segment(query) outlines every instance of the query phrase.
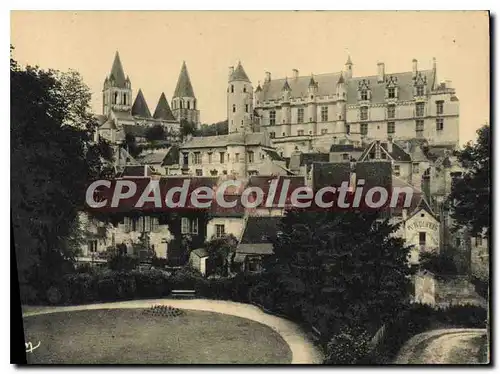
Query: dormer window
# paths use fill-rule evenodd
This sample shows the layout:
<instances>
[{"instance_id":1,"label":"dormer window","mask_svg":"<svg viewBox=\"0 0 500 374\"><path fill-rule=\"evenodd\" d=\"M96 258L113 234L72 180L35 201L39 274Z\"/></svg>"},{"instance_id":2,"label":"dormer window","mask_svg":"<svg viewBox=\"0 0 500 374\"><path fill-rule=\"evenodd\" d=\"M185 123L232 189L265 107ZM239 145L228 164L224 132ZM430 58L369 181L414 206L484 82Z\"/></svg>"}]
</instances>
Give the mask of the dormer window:
<instances>
[{"instance_id":1,"label":"dormer window","mask_svg":"<svg viewBox=\"0 0 500 374\"><path fill-rule=\"evenodd\" d=\"M420 85L416 87L416 96L424 96L424 86L422 85Z\"/></svg>"},{"instance_id":2,"label":"dormer window","mask_svg":"<svg viewBox=\"0 0 500 374\"><path fill-rule=\"evenodd\" d=\"M390 87L389 89L388 87L388 98L390 99L394 99L396 96L395 92L395 88L394 87Z\"/></svg>"}]
</instances>

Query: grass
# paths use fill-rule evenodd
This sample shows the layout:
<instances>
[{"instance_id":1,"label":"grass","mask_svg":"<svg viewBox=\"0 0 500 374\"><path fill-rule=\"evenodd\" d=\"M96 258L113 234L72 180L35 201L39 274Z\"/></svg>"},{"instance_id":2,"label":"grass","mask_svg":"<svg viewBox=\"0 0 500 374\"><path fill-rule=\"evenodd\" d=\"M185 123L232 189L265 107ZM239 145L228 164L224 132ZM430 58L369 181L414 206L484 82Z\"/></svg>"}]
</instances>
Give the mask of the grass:
<instances>
[{"instance_id":1,"label":"grass","mask_svg":"<svg viewBox=\"0 0 500 374\"><path fill-rule=\"evenodd\" d=\"M288 346L281 336L270 328L257 322L237 317L208 312L188 311L183 315L175 317L153 316L144 314L144 309L111 309L57 313L25 317L24 324L26 342L31 342L35 347L40 340L40 347L27 355L28 363L37 364L232 364L286 364L291 362L292 355Z\"/></svg>"}]
</instances>

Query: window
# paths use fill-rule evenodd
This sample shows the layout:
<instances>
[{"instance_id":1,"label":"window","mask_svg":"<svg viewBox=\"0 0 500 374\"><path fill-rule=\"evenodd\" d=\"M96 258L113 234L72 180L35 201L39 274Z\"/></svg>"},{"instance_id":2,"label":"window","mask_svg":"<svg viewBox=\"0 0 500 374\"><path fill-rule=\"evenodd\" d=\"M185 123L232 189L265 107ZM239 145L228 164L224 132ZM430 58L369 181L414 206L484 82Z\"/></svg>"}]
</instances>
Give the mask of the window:
<instances>
[{"instance_id":1,"label":"window","mask_svg":"<svg viewBox=\"0 0 500 374\"><path fill-rule=\"evenodd\" d=\"M225 152L221 152L219 153L220 157L219 162L222 163L226 162L225 161Z\"/></svg>"},{"instance_id":2,"label":"window","mask_svg":"<svg viewBox=\"0 0 500 374\"><path fill-rule=\"evenodd\" d=\"M417 136L423 136L424 126L424 121L422 120L417 120L416 123L416 132Z\"/></svg>"},{"instance_id":3,"label":"window","mask_svg":"<svg viewBox=\"0 0 500 374\"><path fill-rule=\"evenodd\" d=\"M351 158L349 158L349 154L347 153L343 153L342 155L342 159L343 161L347 161Z\"/></svg>"},{"instance_id":4,"label":"window","mask_svg":"<svg viewBox=\"0 0 500 374\"><path fill-rule=\"evenodd\" d=\"M327 122L328 120L328 107L326 106L322 106L321 109L321 121L323 122Z\"/></svg>"},{"instance_id":5,"label":"window","mask_svg":"<svg viewBox=\"0 0 500 374\"><path fill-rule=\"evenodd\" d=\"M368 125L367 123L363 123L360 125L360 129L361 135L367 135L368 133Z\"/></svg>"},{"instance_id":6,"label":"window","mask_svg":"<svg viewBox=\"0 0 500 374\"><path fill-rule=\"evenodd\" d=\"M253 151L249 151L248 154L248 161L249 163L253 163L254 161L254 153Z\"/></svg>"},{"instance_id":7,"label":"window","mask_svg":"<svg viewBox=\"0 0 500 374\"><path fill-rule=\"evenodd\" d=\"M444 127L444 122L443 118L437 118L436 121L436 130L438 131L442 131Z\"/></svg>"},{"instance_id":8,"label":"window","mask_svg":"<svg viewBox=\"0 0 500 374\"><path fill-rule=\"evenodd\" d=\"M283 131L282 136L285 137L286 135L285 131L284 133Z\"/></svg>"},{"instance_id":9,"label":"window","mask_svg":"<svg viewBox=\"0 0 500 374\"><path fill-rule=\"evenodd\" d=\"M421 246L425 246L426 244L426 232L419 232L419 245Z\"/></svg>"},{"instance_id":10,"label":"window","mask_svg":"<svg viewBox=\"0 0 500 374\"><path fill-rule=\"evenodd\" d=\"M180 105L180 109L183 109L183 103L182 99L179 103Z\"/></svg>"},{"instance_id":11,"label":"window","mask_svg":"<svg viewBox=\"0 0 500 374\"><path fill-rule=\"evenodd\" d=\"M412 169L414 174L418 174L419 172L419 163L413 163L413 167Z\"/></svg>"},{"instance_id":12,"label":"window","mask_svg":"<svg viewBox=\"0 0 500 374\"><path fill-rule=\"evenodd\" d=\"M443 114L444 110L444 101L436 101L436 111L437 115L439 115Z\"/></svg>"},{"instance_id":13,"label":"window","mask_svg":"<svg viewBox=\"0 0 500 374\"><path fill-rule=\"evenodd\" d=\"M208 163L211 164L212 162L212 152L208 152Z\"/></svg>"},{"instance_id":14,"label":"window","mask_svg":"<svg viewBox=\"0 0 500 374\"><path fill-rule=\"evenodd\" d=\"M193 163L196 164L201 164L201 153L199 152L195 152L194 154Z\"/></svg>"},{"instance_id":15,"label":"window","mask_svg":"<svg viewBox=\"0 0 500 374\"><path fill-rule=\"evenodd\" d=\"M125 93L123 93L123 104L126 105L127 105L126 97L127 99L127 97Z\"/></svg>"},{"instance_id":16,"label":"window","mask_svg":"<svg viewBox=\"0 0 500 374\"><path fill-rule=\"evenodd\" d=\"M387 156L385 152L381 152L381 159L387 159Z\"/></svg>"},{"instance_id":17,"label":"window","mask_svg":"<svg viewBox=\"0 0 500 374\"><path fill-rule=\"evenodd\" d=\"M187 104L187 109L190 109L190 101L188 101Z\"/></svg>"},{"instance_id":18,"label":"window","mask_svg":"<svg viewBox=\"0 0 500 374\"><path fill-rule=\"evenodd\" d=\"M345 124L345 132L346 134L350 134L350 126L349 124Z\"/></svg>"},{"instance_id":19,"label":"window","mask_svg":"<svg viewBox=\"0 0 500 374\"><path fill-rule=\"evenodd\" d=\"M202 176L203 174L203 173L202 169L196 169L195 172L196 176Z\"/></svg>"},{"instance_id":20,"label":"window","mask_svg":"<svg viewBox=\"0 0 500 374\"><path fill-rule=\"evenodd\" d=\"M118 97L118 93L116 92L115 91L114 96L113 104L116 104L117 102Z\"/></svg>"},{"instance_id":21,"label":"window","mask_svg":"<svg viewBox=\"0 0 500 374\"><path fill-rule=\"evenodd\" d=\"M416 87L416 96L424 96L424 86L420 85Z\"/></svg>"},{"instance_id":22,"label":"window","mask_svg":"<svg viewBox=\"0 0 500 374\"><path fill-rule=\"evenodd\" d=\"M245 104L245 112L248 113L249 109L249 105L247 104Z\"/></svg>"},{"instance_id":23,"label":"window","mask_svg":"<svg viewBox=\"0 0 500 374\"><path fill-rule=\"evenodd\" d=\"M159 221L158 217L153 217L151 220L151 231L154 232L158 232L159 230Z\"/></svg>"},{"instance_id":24,"label":"window","mask_svg":"<svg viewBox=\"0 0 500 374\"><path fill-rule=\"evenodd\" d=\"M243 89L243 93L246 93L247 91L246 85L244 85Z\"/></svg>"},{"instance_id":25,"label":"window","mask_svg":"<svg viewBox=\"0 0 500 374\"><path fill-rule=\"evenodd\" d=\"M423 103L416 103L416 116L418 117L422 117L424 116L425 108L425 104Z\"/></svg>"},{"instance_id":26,"label":"window","mask_svg":"<svg viewBox=\"0 0 500 374\"><path fill-rule=\"evenodd\" d=\"M395 112L396 106L394 105L388 105L387 110L387 118L390 119L394 119L395 117Z\"/></svg>"},{"instance_id":27,"label":"window","mask_svg":"<svg viewBox=\"0 0 500 374\"><path fill-rule=\"evenodd\" d=\"M475 239L475 245L476 247L481 246L482 246L482 236L477 236Z\"/></svg>"},{"instance_id":28,"label":"window","mask_svg":"<svg viewBox=\"0 0 500 374\"><path fill-rule=\"evenodd\" d=\"M298 130L297 133L298 136L303 136L304 134L304 130Z\"/></svg>"},{"instance_id":29,"label":"window","mask_svg":"<svg viewBox=\"0 0 500 374\"><path fill-rule=\"evenodd\" d=\"M362 90L361 93L361 100L368 100L368 91L366 90Z\"/></svg>"},{"instance_id":30,"label":"window","mask_svg":"<svg viewBox=\"0 0 500 374\"><path fill-rule=\"evenodd\" d=\"M360 110L360 120L368 120L368 107L361 107Z\"/></svg>"},{"instance_id":31,"label":"window","mask_svg":"<svg viewBox=\"0 0 500 374\"><path fill-rule=\"evenodd\" d=\"M181 234L198 234L198 218L190 219L186 217L182 217L181 220Z\"/></svg>"},{"instance_id":32,"label":"window","mask_svg":"<svg viewBox=\"0 0 500 374\"><path fill-rule=\"evenodd\" d=\"M188 165L189 164L189 160L188 153L183 153L183 163L184 165Z\"/></svg>"},{"instance_id":33,"label":"window","mask_svg":"<svg viewBox=\"0 0 500 374\"><path fill-rule=\"evenodd\" d=\"M323 135L327 134L328 130L326 129L322 129L321 132L322 136Z\"/></svg>"},{"instance_id":34,"label":"window","mask_svg":"<svg viewBox=\"0 0 500 374\"><path fill-rule=\"evenodd\" d=\"M388 87L388 98L392 99L396 97L395 90L395 88L394 87L390 87L389 89Z\"/></svg>"},{"instance_id":35,"label":"window","mask_svg":"<svg viewBox=\"0 0 500 374\"><path fill-rule=\"evenodd\" d=\"M221 238L225 236L225 226L222 224L217 224L215 225L216 231L216 236L217 238Z\"/></svg>"},{"instance_id":36,"label":"window","mask_svg":"<svg viewBox=\"0 0 500 374\"><path fill-rule=\"evenodd\" d=\"M394 165L394 175L396 176L400 176L400 165Z\"/></svg>"},{"instance_id":37,"label":"window","mask_svg":"<svg viewBox=\"0 0 500 374\"><path fill-rule=\"evenodd\" d=\"M297 111L297 123L303 123L304 121L304 108L298 108Z\"/></svg>"},{"instance_id":38,"label":"window","mask_svg":"<svg viewBox=\"0 0 500 374\"><path fill-rule=\"evenodd\" d=\"M234 114L236 110L236 106L234 103L232 107L232 111Z\"/></svg>"},{"instance_id":39,"label":"window","mask_svg":"<svg viewBox=\"0 0 500 374\"><path fill-rule=\"evenodd\" d=\"M275 132L270 132L269 135L271 139L274 139L275 137Z\"/></svg>"},{"instance_id":40,"label":"window","mask_svg":"<svg viewBox=\"0 0 500 374\"><path fill-rule=\"evenodd\" d=\"M395 132L395 122L388 122L387 125L387 133L390 134L394 134Z\"/></svg>"},{"instance_id":41,"label":"window","mask_svg":"<svg viewBox=\"0 0 500 374\"><path fill-rule=\"evenodd\" d=\"M235 162L240 162L240 153L235 153L235 158L234 156Z\"/></svg>"},{"instance_id":42,"label":"window","mask_svg":"<svg viewBox=\"0 0 500 374\"><path fill-rule=\"evenodd\" d=\"M234 93L234 85L231 85L231 93Z\"/></svg>"},{"instance_id":43,"label":"window","mask_svg":"<svg viewBox=\"0 0 500 374\"><path fill-rule=\"evenodd\" d=\"M87 244L88 244L88 252L91 253L97 252L97 248L98 242L97 240L89 240Z\"/></svg>"},{"instance_id":44,"label":"window","mask_svg":"<svg viewBox=\"0 0 500 374\"><path fill-rule=\"evenodd\" d=\"M198 219L196 218L192 220L191 221L191 233L197 235L198 233Z\"/></svg>"},{"instance_id":45,"label":"window","mask_svg":"<svg viewBox=\"0 0 500 374\"><path fill-rule=\"evenodd\" d=\"M275 110L271 110L270 113L270 125L275 125L276 123L276 112Z\"/></svg>"}]
</instances>

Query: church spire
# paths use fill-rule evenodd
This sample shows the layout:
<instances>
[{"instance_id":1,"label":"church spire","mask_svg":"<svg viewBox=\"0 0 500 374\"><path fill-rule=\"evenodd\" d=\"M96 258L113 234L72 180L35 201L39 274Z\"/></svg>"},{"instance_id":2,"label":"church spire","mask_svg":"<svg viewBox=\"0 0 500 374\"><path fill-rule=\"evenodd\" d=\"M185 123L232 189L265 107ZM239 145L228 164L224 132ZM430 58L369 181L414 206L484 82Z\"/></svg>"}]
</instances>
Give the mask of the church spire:
<instances>
[{"instance_id":1,"label":"church spire","mask_svg":"<svg viewBox=\"0 0 500 374\"><path fill-rule=\"evenodd\" d=\"M137 96L132 107L131 113L135 116L139 116L145 118L151 118L151 114L148 107L144 97L141 89L139 89Z\"/></svg>"},{"instance_id":2,"label":"church spire","mask_svg":"<svg viewBox=\"0 0 500 374\"><path fill-rule=\"evenodd\" d=\"M113 86L123 88L127 88L125 75L118 51L116 51L114 60L110 74L109 78L109 82L110 81L114 82Z\"/></svg>"},{"instance_id":3,"label":"church spire","mask_svg":"<svg viewBox=\"0 0 500 374\"><path fill-rule=\"evenodd\" d=\"M193 88L190 79L185 61L183 61L180 74L177 83L173 97L195 97Z\"/></svg>"},{"instance_id":4,"label":"church spire","mask_svg":"<svg viewBox=\"0 0 500 374\"><path fill-rule=\"evenodd\" d=\"M157 105L155 111L153 115L153 118L157 119L168 120L175 120L175 118L171 110L167 100L165 94L162 92Z\"/></svg>"}]
</instances>

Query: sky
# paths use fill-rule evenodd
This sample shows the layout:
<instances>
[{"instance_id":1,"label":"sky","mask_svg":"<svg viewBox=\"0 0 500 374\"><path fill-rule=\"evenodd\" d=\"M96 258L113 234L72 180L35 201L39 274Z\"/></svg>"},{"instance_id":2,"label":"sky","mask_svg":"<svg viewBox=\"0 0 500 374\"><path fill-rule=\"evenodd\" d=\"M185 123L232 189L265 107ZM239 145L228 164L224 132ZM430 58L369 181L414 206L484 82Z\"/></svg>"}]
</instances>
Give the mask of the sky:
<instances>
[{"instance_id":1,"label":"sky","mask_svg":"<svg viewBox=\"0 0 500 374\"><path fill-rule=\"evenodd\" d=\"M291 77L293 69L298 69L300 75L307 75L341 71L349 54L353 60L353 76L376 75L378 62L385 62L386 74L412 70L412 59L417 58L419 69L432 68L432 58L436 57L438 81L451 80L460 101L460 143L473 140L477 129L489 121L490 88L489 43L489 21L487 12L471 11L394 11L388 12L376 11L209 11L12 11L11 16L11 44L15 46L14 57L21 65L28 64L65 71L73 69L78 71L93 93L92 106L96 113L102 113L101 91L104 79L110 72L115 52L119 51L125 74L130 77L134 97L141 88L152 113L163 91L170 102L183 61L186 62L198 103L202 123L212 123L226 119L226 96L228 68L240 61L254 86L263 81L267 70L274 78Z\"/></svg>"}]
</instances>

